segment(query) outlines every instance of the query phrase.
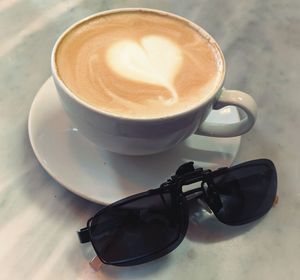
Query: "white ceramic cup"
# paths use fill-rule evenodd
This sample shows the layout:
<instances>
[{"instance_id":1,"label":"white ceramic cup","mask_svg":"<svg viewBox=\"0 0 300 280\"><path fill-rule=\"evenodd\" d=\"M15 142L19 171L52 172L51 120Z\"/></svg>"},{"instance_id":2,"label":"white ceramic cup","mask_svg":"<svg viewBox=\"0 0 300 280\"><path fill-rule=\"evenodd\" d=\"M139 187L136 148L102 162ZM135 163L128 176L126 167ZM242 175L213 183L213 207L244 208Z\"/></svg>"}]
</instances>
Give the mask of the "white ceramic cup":
<instances>
[{"instance_id":1,"label":"white ceramic cup","mask_svg":"<svg viewBox=\"0 0 300 280\"><path fill-rule=\"evenodd\" d=\"M146 119L134 119L115 116L96 108L80 99L63 83L58 74L55 59L58 44L68 33L72 29L79 24L94 17L98 17L105 14L116 13L124 11L149 10L144 8L129 8L105 11L91 16L76 23L66 30L58 39L53 49L51 59L51 68L54 81L63 106L72 122L79 130L86 137L96 144L110 151L122 154L131 155L144 155L157 153L171 148L184 140L194 133L202 135L218 137L231 137L241 135L249 131L255 122L257 111L257 107L255 102L251 96L243 92L234 90L227 90L223 88L223 84L225 76L225 61L221 50L218 45L224 64L224 71L217 90L207 93L206 97L201 99L195 108L184 112L165 117ZM216 124L205 121L211 110L219 109L229 105L233 105L243 110L246 116L238 122L230 124ZM215 41L207 32L197 25L186 19L170 13L156 10L150 10L163 15L174 17L187 22L196 29L198 29L212 40Z\"/></svg>"}]
</instances>

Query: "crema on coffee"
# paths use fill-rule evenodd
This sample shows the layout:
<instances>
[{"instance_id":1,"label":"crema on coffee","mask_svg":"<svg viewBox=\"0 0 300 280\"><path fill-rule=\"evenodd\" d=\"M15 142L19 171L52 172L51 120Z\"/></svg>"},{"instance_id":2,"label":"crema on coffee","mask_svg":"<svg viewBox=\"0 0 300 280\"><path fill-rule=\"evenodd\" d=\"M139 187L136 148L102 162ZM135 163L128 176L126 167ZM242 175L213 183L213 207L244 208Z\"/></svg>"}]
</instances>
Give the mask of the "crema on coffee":
<instances>
[{"instance_id":1,"label":"crema on coffee","mask_svg":"<svg viewBox=\"0 0 300 280\"><path fill-rule=\"evenodd\" d=\"M62 81L77 97L101 111L118 116L133 118L158 118L183 112L197 106L202 100L219 86L223 76L224 68L222 56L215 42L208 36L185 21L177 18L156 12L146 11L123 11L94 17L83 22L71 29L62 39L58 45L55 58L58 74Z\"/></svg>"}]
</instances>

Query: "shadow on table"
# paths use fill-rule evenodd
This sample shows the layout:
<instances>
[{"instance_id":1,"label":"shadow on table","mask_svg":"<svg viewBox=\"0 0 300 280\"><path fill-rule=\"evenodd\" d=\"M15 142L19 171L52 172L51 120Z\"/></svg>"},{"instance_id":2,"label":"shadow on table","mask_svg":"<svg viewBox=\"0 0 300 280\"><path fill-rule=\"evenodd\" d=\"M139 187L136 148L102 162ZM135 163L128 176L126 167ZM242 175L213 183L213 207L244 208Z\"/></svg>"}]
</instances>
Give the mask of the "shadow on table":
<instances>
[{"instance_id":1,"label":"shadow on table","mask_svg":"<svg viewBox=\"0 0 300 280\"><path fill-rule=\"evenodd\" d=\"M161 270L165 270L167 269L169 265L174 265L170 260L170 256L168 255L148 263L143 264L132 267L119 267L115 266L103 265L101 268L101 272L107 276L111 279L141 279L145 278L150 275L152 275L154 279L155 277Z\"/></svg>"}]
</instances>

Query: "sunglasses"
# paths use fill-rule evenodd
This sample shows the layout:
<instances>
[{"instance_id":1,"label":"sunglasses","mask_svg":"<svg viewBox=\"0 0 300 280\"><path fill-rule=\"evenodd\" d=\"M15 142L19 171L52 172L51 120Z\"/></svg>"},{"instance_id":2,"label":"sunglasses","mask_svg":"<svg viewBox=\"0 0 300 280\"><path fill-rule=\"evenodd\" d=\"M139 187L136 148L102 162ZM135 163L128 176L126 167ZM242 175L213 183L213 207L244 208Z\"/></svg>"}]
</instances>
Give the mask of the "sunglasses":
<instances>
[{"instance_id":1,"label":"sunglasses","mask_svg":"<svg viewBox=\"0 0 300 280\"><path fill-rule=\"evenodd\" d=\"M250 161L228 168L221 168L214 171L195 168L192 161L181 165L173 176L159 187L125 198L103 208L94 216L88 220L87 226L78 232L79 239L81 243L91 242L97 255L96 262L119 266L129 266L145 263L170 253L181 243L187 232L189 217L188 202L193 199L198 199L208 207L219 221L228 225L242 225L254 221L266 214L272 206L276 198L277 186L277 177L275 167L271 160L263 159ZM182 186L200 182L199 187L183 193Z\"/></svg>"}]
</instances>

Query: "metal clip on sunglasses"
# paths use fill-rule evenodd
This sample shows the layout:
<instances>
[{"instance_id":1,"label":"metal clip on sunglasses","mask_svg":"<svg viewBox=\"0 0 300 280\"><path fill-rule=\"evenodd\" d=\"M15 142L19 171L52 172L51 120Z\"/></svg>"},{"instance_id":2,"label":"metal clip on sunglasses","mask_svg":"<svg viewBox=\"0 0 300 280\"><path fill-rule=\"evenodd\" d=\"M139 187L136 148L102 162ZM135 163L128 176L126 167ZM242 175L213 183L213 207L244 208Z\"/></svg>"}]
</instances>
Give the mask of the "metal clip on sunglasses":
<instances>
[{"instance_id":1,"label":"metal clip on sunglasses","mask_svg":"<svg viewBox=\"0 0 300 280\"><path fill-rule=\"evenodd\" d=\"M118 201L101 209L97 214L88 220L87 226L79 231L78 235L81 243L91 242L97 256L90 264L97 270L101 263L119 266L128 266L140 264L150 261L165 255L174 250L182 241L187 231L189 218L188 204L189 200L198 198L211 210L219 221L228 225L240 225L248 223L260 218L268 212L276 199L277 185L277 176L274 164L268 158L250 161L228 168L221 168L214 171L195 168L192 161L181 165L173 176L158 188L139 193ZM182 186L199 182L201 186L183 193Z\"/></svg>"}]
</instances>

